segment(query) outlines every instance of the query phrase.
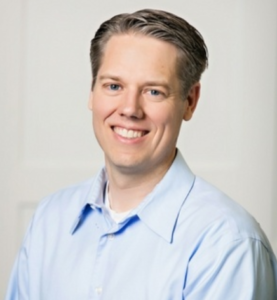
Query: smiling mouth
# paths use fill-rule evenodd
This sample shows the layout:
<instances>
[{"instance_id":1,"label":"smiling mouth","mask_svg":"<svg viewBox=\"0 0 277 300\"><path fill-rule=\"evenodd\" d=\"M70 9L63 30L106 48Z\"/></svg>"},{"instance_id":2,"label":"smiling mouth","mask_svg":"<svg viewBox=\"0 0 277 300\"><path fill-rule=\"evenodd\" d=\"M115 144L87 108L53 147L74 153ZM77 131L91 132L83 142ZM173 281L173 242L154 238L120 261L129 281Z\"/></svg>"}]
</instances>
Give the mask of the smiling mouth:
<instances>
[{"instance_id":1,"label":"smiling mouth","mask_svg":"<svg viewBox=\"0 0 277 300\"><path fill-rule=\"evenodd\" d=\"M112 130L120 136L128 139L132 139L139 138L147 134L148 133L147 131L135 130L129 130L125 128L117 127L113 127Z\"/></svg>"}]
</instances>

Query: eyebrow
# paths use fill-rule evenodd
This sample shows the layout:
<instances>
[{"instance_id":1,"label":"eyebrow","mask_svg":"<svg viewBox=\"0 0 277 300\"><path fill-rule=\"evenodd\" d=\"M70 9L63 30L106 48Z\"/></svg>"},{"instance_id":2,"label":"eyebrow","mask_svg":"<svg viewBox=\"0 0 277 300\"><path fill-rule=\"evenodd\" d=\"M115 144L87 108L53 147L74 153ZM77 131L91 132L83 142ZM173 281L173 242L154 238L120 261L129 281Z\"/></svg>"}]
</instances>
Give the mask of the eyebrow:
<instances>
[{"instance_id":1,"label":"eyebrow","mask_svg":"<svg viewBox=\"0 0 277 300\"><path fill-rule=\"evenodd\" d=\"M110 74L105 74L100 76L99 75L99 80L111 79L117 81L121 81L121 78L117 76Z\"/></svg>"},{"instance_id":2,"label":"eyebrow","mask_svg":"<svg viewBox=\"0 0 277 300\"><path fill-rule=\"evenodd\" d=\"M144 84L144 85L149 86L160 86L166 88L167 90L171 90L170 86L165 82L163 81L156 80L154 81L146 81Z\"/></svg>"}]
</instances>

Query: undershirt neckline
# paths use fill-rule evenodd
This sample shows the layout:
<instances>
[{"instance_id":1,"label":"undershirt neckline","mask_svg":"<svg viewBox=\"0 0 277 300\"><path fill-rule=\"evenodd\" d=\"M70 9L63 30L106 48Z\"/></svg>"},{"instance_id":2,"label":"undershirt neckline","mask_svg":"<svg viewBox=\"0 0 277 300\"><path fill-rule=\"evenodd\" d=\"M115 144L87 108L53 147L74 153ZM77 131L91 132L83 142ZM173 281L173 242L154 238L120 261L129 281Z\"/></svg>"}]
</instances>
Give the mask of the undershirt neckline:
<instances>
[{"instance_id":1,"label":"undershirt neckline","mask_svg":"<svg viewBox=\"0 0 277 300\"><path fill-rule=\"evenodd\" d=\"M108 190L109 182L107 182L105 192L105 196L104 203L105 201L105 206L107 209L112 219L117 223L119 223L123 221L128 216L131 211L132 210L130 210L123 212L118 213L112 209L111 210L110 203L108 194Z\"/></svg>"}]
</instances>

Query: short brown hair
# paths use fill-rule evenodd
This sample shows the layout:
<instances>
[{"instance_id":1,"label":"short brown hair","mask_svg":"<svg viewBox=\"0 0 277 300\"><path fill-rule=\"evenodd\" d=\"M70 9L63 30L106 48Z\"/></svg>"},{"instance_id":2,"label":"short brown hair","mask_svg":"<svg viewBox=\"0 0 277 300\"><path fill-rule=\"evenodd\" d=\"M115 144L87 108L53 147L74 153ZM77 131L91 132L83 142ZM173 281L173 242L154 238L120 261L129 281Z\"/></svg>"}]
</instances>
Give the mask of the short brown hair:
<instances>
[{"instance_id":1,"label":"short brown hair","mask_svg":"<svg viewBox=\"0 0 277 300\"><path fill-rule=\"evenodd\" d=\"M105 46L108 41L112 36L116 35L132 33L136 34L140 34L158 39L174 45L178 50L177 72L181 82L183 93L186 95L193 84L199 81L208 64L208 51L204 41L200 33L185 20L171 13L159 10L145 9L129 14L120 14L115 16L101 24L94 37L91 42L90 55L93 79L92 84L93 89L102 60Z\"/></svg>"}]
</instances>

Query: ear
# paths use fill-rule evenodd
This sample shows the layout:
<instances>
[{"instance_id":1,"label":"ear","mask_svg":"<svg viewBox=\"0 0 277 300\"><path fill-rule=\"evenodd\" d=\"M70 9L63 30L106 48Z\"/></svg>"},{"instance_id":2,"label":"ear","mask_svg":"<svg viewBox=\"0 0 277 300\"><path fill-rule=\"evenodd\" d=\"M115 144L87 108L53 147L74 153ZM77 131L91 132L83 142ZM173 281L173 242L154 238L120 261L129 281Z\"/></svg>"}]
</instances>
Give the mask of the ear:
<instances>
[{"instance_id":1,"label":"ear","mask_svg":"<svg viewBox=\"0 0 277 300\"><path fill-rule=\"evenodd\" d=\"M93 108L93 91L90 91L89 99L88 104L89 111L90 109L92 112Z\"/></svg>"},{"instance_id":2,"label":"ear","mask_svg":"<svg viewBox=\"0 0 277 300\"><path fill-rule=\"evenodd\" d=\"M184 100L187 102L187 106L184 113L183 118L183 120L188 121L191 119L196 108L200 95L200 91L201 87L200 82L198 82L194 84L190 89L186 99Z\"/></svg>"}]
</instances>

